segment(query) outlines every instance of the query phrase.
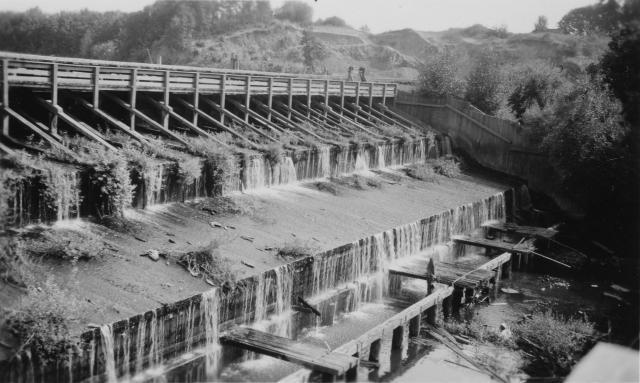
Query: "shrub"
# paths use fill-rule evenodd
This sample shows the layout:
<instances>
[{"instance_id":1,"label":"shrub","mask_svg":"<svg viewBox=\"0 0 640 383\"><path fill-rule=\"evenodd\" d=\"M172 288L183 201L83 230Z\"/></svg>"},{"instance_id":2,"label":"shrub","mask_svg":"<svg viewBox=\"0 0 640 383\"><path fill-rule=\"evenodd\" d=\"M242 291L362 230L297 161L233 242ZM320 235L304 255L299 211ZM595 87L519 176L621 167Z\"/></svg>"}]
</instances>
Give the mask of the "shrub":
<instances>
[{"instance_id":1,"label":"shrub","mask_svg":"<svg viewBox=\"0 0 640 383\"><path fill-rule=\"evenodd\" d=\"M436 182L436 173L433 167L429 164L415 164L406 168L405 171L408 176L412 178L430 182Z\"/></svg>"},{"instance_id":2,"label":"shrub","mask_svg":"<svg viewBox=\"0 0 640 383\"><path fill-rule=\"evenodd\" d=\"M301 258L313 255L318 249L312 246L311 247L308 243L304 243L298 240L286 243L278 247L277 257L278 256L288 260Z\"/></svg>"},{"instance_id":3,"label":"shrub","mask_svg":"<svg viewBox=\"0 0 640 383\"><path fill-rule=\"evenodd\" d=\"M442 158L437 158L433 163L433 170L438 174L451 178L457 177L461 174L460 165L455 159L449 158L444 159Z\"/></svg>"},{"instance_id":4,"label":"shrub","mask_svg":"<svg viewBox=\"0 0 640 383\"><path fill-rule=\"evenodd\" d=\"M284 152L281 144L277 143L274 143L267 146L265 150L264 157L271 165L275 165L281 162Z\"/></svg>"},{"instance_id":5,"label":"shrub","mask_svg":"<svg viewBox=\"0 0 640 383\"><path fill-rule=\"evenodd\" d=\"M428 96L442 97L447 96L458 96L462 95L464 87L462 82L458 77L454 56L447 50L432 56L424 65L420 73L418 80L418 84L421 92Z\"/></svg>"},{"instance_id":6,"label":"shrub","mask_svg":"<svg viewBox=\"0 0 640 383\"><path fill-rule=\"evenodd\" d=\"M518 343L538 358L543 359L545 363L550 365L554 373L566 375L570 369L591 343L595 334L594 324L583 319L566 318L547 310L532 313L531 318L522 323L515 326L513 330L518 339Z\"/></svg>"},{"instance_id":7,"label":"shrub","mask_svg":"<svg viewBox=\"0 0 640 383\"><path fill-rule=\"evenodd\" d=\"M12 237L8 236L0 236L0 280L4 281L8 283L22 287L26 287L25 280L25 276L28 271L29 261L20 247L19 243Z\"/></svg>"},{"instance_id":8,"label":"shrub","mask_svg":"<svg viewBox=\"0 0 640 383\"><path fill-rule=\"evenodd\" d=\"M330 182L326 182L320 181L321 182L316 182L312 185L320 191L328 192L329 193L335 196L339 195L339 192L337 187L334 183Z\"/></svg>"},{"instance_id":9,"label":"shrub","mask_svg":"<svg viewBox=\"0 0 640 383\"><path fill-rule=\"evenodd\" d=\"M18 205L16 200L18 190L22 187L22 183L36 174L36 170L32 167L30 158L23 151L11 156L6 156L0 159L0 230L11 224L15 218L11 214L10 205Z\"/></svg>"},{"instance_id":10,"label":"shrub","mask_svg":"<svg viewBox=\"0 0 640 383\"><path fill-rule=\"evenodd\" d=\"M75 262L79 260L86 260L105 255L107 250L103 241L99 240L93 235L82 232L70 230L63 230L43 229L39 228L27 232L21 235L19 239L21 250L27 255L40 258L55 258Z\"/></svg>"},{"instance_id":11,"label":"shrub","mask_svg":"<svg viewBox=\"0 0 640 383\"><path fill-rule=\"evenodd\" d=\"M69 332L69 323L73 318L77 318L80 311L80 303L56 285L50 276L41 286L31 285L28 289L28 294L22 300L19 309L9 315L6 321L7 328L19 339L21 349L28 348L46 363L63 360L69 356L67 350L73 345Z\"/></svg>"},{"instance_id":12,"label":"shrub","mask_svg":"<svg viewBox=\"0 0 640 383\"><path fill-rule=\"evenodd\" d=\"M280 8L276 9L274 15L277 19L284 20L288 20L292 22L305 25L306 24L310 24L312 21L313 12L313 8L307 4L303 2L299 1L293 1L289 0L284 3Z\"/></svg>"},{"instance_id":13,"label":"shrub","mask_svg":"<svg viewBox=\"0 0 640 383\"><path fill-rule=\"evenodd\" d=\"M493 115L499 106L498 91L500 83L500 79L497 59L491 53L483 53L477 57L466 80L466 86L464 98L482 111L488 114Z\"/></svg>"},{"instance_id":14,"label":"shrub","mask_svg":"<svg viewBox=\"0 0 640 383\"><path fill-rule=\"evenodd\" d=\"M115 215L122 216L125 208L131 205L133 197L134 186L131 183L129 170L126 162L123 157L115 155L110 157L103 158L92 166L89 172L89 181L92 186L95 202L94 209L99 218L108 215Z\"/></svg>"},{"instance_id":15,"label":"shrub","mask_svg":"<svg viewBox=\"0 0 640 383\"><path fill-rule=\"evenodd\" d=\"M219 242L214 240L207 245L200 247L195 250L190 251L180 254L175 254L171 256L176 258L179 264L186 268L193 276L201 276L214 284L219 286L223 284L235 284L235 274L231 269L229 260L221 256L219 249Z\"/></svg>"}]
</instances>

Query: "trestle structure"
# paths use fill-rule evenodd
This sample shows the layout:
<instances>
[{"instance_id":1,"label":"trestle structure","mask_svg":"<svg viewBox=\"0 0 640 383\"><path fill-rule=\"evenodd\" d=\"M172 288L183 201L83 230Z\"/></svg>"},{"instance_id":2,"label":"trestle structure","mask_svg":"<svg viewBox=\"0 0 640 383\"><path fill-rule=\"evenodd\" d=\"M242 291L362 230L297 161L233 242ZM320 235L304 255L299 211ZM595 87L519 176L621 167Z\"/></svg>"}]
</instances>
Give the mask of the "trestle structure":
<instances>
[{"instance_id":1,"label":"trestle structure","mask_svg":"<svg viewBox=\"0 0 640 383\"><path fill-rule=\"evenodd\" d=\"M227 133L243 147L260 151L262 145L280 141L285 136L327 145L356 140L362 134L378 140L398 139L384 127L395 126L405 133L422 136L425 130L389 111L385 105L397 95L397 85L393 83L348 81L322 76L94 60L0 52L1 76L0 116L2 123L0 151L9 153L15 149L43 150L43 146L68 151L63 144L65 134L80 135L97 142L109 150L116 150L117 146L110 138L110 132L119 132L142 144L146 143L149 136L160 136L179 147L189 148L188 136L207 138L229 148L229 141L219 137L217 133ZM27 137L35 137L40 144L30 146Z\"/></svg>"}]
</instances>

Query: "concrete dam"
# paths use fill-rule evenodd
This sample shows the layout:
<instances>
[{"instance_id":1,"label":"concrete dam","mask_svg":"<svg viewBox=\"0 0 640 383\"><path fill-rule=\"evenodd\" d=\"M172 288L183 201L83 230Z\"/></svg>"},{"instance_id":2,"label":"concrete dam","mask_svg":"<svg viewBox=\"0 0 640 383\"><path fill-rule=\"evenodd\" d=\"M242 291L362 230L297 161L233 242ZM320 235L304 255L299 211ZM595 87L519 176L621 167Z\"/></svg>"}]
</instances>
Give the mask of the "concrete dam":
<instances>
[{"instance_id":1,"label":"concrete dam","mask_svg":"<svg viewBox=\"0 0 640 383\"><path fill-rule=\"evenodd\" d=\"M458 145L472 152L463 134L428 124L401 101L397 83L369 81L348 81L320 76L75 59L0 52L2 80L0 153L9 161L27 163L32 172L14 182L6 202L6 225L16 231L42 226L74 231L103 240L118 255L51 268L52 275L64 281L71 294L92 304L74 328L75 342L58 355L47 358L28 348L0 362L0 380L8 382L243 381L378 381L399 373L407 360L418 360L430 351L414 339L458 315L461 307L496 294L503 279L528 266L531 254L527 247L510 240L514 233L500 230L531 204L527 187L514 177L473 170L453 178L413 177L408 169L451 161ZM233 283L211 281L165 256L159 263L141 256L154 249L182 250L215 239L237 277ZM275 243L301 240L314 244L314 252L297 258L272 253ZM122 184L102 181L114 172L108 159L122 159L130 199L114 201L111 195L120 191ZM139 225L117 229L102 226L100 218L119 214ZM252 206L229 214L207 203L225 198ZM505 132L483 132L506 144ZM494 169L519 177L512 169ZM152 165L139 158L153 156Z\"/></svg>"}]
</instances>

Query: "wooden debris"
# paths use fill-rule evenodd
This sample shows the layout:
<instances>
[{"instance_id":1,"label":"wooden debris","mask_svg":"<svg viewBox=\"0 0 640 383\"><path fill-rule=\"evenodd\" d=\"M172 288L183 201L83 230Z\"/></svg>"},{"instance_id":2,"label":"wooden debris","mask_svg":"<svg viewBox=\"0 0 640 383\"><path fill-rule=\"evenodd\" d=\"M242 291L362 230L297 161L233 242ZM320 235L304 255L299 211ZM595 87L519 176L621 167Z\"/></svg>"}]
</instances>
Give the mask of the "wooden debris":
<instances>
[{"instance_id":1,"label":"wooden debris","mask_svg":"<svg viewBox=\"0 0 640 383\"><path fill-rule=\"evenodd\" d=\"M379 369L380 365L380 363L372 361L366 360L361 359L359 362L360 366L367 368L375 369Z\"/></svg>"},{"instance_id":2,"label":"wooden debris","mask_svg":"<svg viewBox=\"0 0 640 383\"><path fill-rule=\"evenodd\" d=\"M241 260L241 264L242 264L250 268L255 268L255 266L243 260Z\"/></svg>"},{"instance_id":3,"label":"wooden debris","mask_svg":"<svg viewBox=\"0 0 640 383\"><path fill-rule=\"evenodd\" d=\"M247 241L252 242L253 242L255 238L253 237L241 235L240 238L241 238Z\"/></svg>"},{"instance_id":4,"label":"wooden debris","mask_svg":"<svg viewBox=\"0 0 640 383\"><path fill-rule=\"evenodd\" d=\"M139 237L135 236L134 237L135 239L142 242L147 242L147 241Z\"/></svg>"},{"instance_id":5,"label":"wooden debris","mask_svg":"<svg viewBox=\"0 0 640 383\"><path fill-rule=\"evenodd\" d=\"M310 309L315 315L320 317L321 315L321 314L318 310L303 299L302 297L298 296L298 303L304 307Z\"/></svg>"},{"instance_id":6,"label":"wooden debris","mask_svg":"<svg viewBox=\"0 0 640 383\"><path fill-rule=\"evenodd\" d=\"M214 228L224 228L224 225L216 221L212 221L208 223L210 224L209 225Z\"/></svg>"},{"instance_id":7,"label":"wooden debris","mask_svg":"<svg viewBox=\"0 0 640 383\"><path fill-rule=\"evenodd\" d=\"M495 230L511 234L514 233L526 236L530 236L548 239L554 236L558 233L556 229L549 228L530 226L526 226L518 225L513 223L501 222L497 222L493 221L482 224L483 227L488 227Z\"/></svg>"}]
</instances>

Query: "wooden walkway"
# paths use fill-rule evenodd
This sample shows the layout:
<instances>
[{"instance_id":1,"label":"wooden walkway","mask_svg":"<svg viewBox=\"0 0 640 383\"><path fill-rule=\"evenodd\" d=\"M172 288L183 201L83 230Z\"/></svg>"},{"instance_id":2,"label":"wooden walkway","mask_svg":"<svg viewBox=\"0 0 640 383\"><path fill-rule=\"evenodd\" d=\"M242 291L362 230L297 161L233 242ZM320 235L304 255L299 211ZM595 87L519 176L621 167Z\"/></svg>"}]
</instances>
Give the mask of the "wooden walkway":
<instances>
[{"instance_id":1,"label":"wooden walkway","mask_svg":"<svg viewBox=\"0 0 640 383\"><path fill-rule=\"evenodd\" d=\"M531 251L526 247L519 244L511 243L504 242L499 240L492 240L483 238L479 238L464 236L453 236L452 241L459 244L469 245L479 247L495 249L506 252L530 253Z\"/></svg>"},{"instance_id":2,"label":"wooden walkway","mask_svg":"<svg viewBox=\"0 0 640 383\"><path fill-rule=\"evenodd\" d=\"M535 237L547 239L554 237L557 233L557 230L549 228L536 227L532 226L522 226L515 224L511 223L497 222L490 222L482 225L482 226L498 231L511 234L517 234L525 236Z\"/></svg>"},{"instance_id":3,"label":"wooden walkway","mask_svg":"<svg viewBox=\"0 0 640 383\"><path fill-rule=\"evenodd\" d=\"M329 351L324 348L277 336L246 327L238 327L220 336L220 342L228 344L291 362L296 363L313 370L332 375L340 376L358 365L358 359L349 355Z\"/></svg>"},{"instance_id":4,"label":"wooden walkway","mask_svg":"<svg viewBox=\"0 0 640 383\"><path fill-rule=\"evenodd\" d=\"M488 285L490 280L495 274L490 270L485 269L475 265L456 263L438 262L434 262L435 268L435 281L443 284L452 285L459 287L476 289ZM411 257L397 263L389 267L389 273L412 278L427 280L427 269L428 259L420 257Z\"/></svg>"}]
</instances>

